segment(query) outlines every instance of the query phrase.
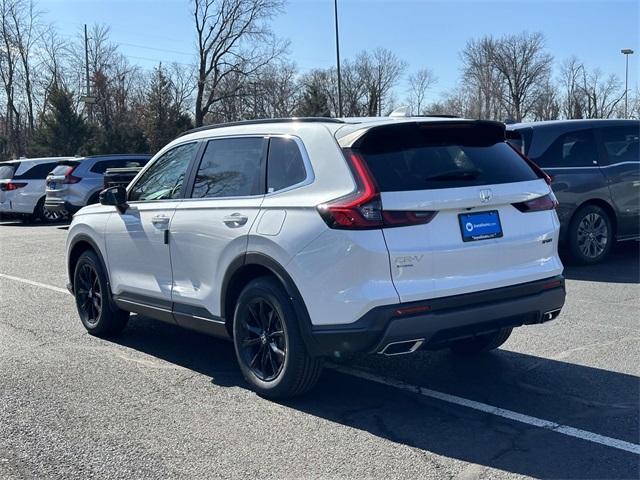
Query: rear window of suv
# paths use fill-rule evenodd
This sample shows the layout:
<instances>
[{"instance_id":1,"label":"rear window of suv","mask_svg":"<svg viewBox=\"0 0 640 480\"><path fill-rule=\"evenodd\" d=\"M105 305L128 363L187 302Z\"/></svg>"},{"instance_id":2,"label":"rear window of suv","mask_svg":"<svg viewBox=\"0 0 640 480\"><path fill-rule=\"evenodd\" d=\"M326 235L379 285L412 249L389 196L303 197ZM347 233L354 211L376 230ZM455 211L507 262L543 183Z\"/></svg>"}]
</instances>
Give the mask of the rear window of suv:
<instances>
[{"instance_id":1,"label":"rear window of suv","mask_svg":"<svg viewBox=\"0 0 640 480\"><path fill-rule=\"evenodd\" d=\"M11 180L13 177L15 170L18 166L20 164L0 164L0 180Z\"/></svg>"},{"instance_id":2,"label":"rear window of suv","mask_svg":"<svg viewBox=\"0 0 640 480\"><path fill-rule=\"evenodd\" d=\"M379 191L408 191L449 188L508 183L536 180L538 176L518 153L504 141L504 135L498 127L473 124L458 124L450 126L424 126L410 124L385 128L367 135L358 149L364 158L378 185Z\"/></svg>"}]
</instances>

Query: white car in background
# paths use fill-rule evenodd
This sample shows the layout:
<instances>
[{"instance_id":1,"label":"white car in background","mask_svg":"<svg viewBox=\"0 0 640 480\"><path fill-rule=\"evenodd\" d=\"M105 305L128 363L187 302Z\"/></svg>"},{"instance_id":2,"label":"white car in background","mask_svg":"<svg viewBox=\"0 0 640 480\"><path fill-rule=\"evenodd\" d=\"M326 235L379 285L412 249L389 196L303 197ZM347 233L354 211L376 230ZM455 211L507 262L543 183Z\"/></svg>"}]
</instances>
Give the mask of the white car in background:
<instances>
[{"instance_id":1,"label":"white car in background","mask_svg":"<svg viewBox=\"0 0 640 480\"><path fill-rule=\"evenodd\" d=\"M252 121L201 128L179 137L159 152L127 187L112 187L102 192L99 205L86 206L75 215L67 238L67 261L70 284L83 325L92 335L109 336L124 330L130 311L233 340L240 368L252 389L270 398L294 396L311 388L319 377L323 358L337 358L351 353L406 354L421 348L447 348L465 354L489 351L505 342L514 327L556 319L565 301L563 267L557 252L559 225L549 178L505 141L505 125L495 122L439 118L406 118L334 119L325 118Z\"/></svg>"},{"instance_id":2,"label":"white car in background","mask_svg":"<svg viewBox=\"0 0 640 480\"><path fill-rule=\"evenodd\" d=\"M43 158L22 159L4 162L0 162L0 214L17 215L29 219L39 219L44 222L59 221L62 217L61 213L47 211L44 207L45 200L46 180L47 175L57 166L60 161L67 160L74 157L49 157Z\"/></svg>"}]
</instances>

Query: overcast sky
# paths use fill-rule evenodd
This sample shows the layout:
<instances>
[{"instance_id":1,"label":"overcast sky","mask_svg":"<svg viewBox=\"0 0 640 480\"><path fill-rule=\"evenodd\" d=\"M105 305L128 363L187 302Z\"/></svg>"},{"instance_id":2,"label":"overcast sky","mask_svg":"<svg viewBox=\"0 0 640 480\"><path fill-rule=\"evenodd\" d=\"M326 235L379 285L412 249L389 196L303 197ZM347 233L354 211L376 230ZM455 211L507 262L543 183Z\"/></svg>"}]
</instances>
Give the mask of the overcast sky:
<instances>
[{"instance_id":1,"label":"overcast sky","mask_svg":"<svg viewBox=\"0 0 640 480\"><path fill-rule=\"evenodd\" d=\"M454 87L459 75L459 53L468 39L488 34L517 33L524 30L544 32L549 52L553 54L557 63L574 53L590 66L596 66L607 73L616 73L624 80L624 57L620 52L620 48L633 48L637 53L630 58L630 89L637 85L640 50L640 0L569 0L549 1L527 0L476 1L388 0L338 0L340 19L341 55L351 57L361 50L386 47L408 62L410 71L425 67L431 68L439 79L431 98ZM111 27L112 40L121 45L121 52L144 68L151 68L159 62L193 63L195 47L190 0L37 0L39 7L45 11L45 19L55 23L60 33L70 37L77 35L84 23L104 23ZM273 30L279 36L290 40L290 56L301 71L335 65L335 46L333 16L333 0L289 0L284 13L273 20Z\"/></svg>"}]
</instances>

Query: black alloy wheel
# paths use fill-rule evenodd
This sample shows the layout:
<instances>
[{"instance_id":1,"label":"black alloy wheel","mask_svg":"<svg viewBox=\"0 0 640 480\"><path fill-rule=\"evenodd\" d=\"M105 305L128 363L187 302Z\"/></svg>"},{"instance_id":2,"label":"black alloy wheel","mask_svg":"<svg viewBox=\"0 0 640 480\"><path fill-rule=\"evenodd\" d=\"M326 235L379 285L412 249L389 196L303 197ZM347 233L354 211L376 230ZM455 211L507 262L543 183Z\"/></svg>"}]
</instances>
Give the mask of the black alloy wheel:
<instances>
[{"instance_id":1,"label":"black alloy wheel","mask_svg":"<svg viewBox=\"0 0 640 480\"><path fill-rule=\"evenodd\" d=\"M256 377L265 382L271 381L278 377L284 365L287 352L287 339L282 321L276 309L267 299L258 297L253 299L247 306L247 314L240 319L238 337L239 343L238 348L241 356L247 366Z\"/></svg>"}]
</instances>

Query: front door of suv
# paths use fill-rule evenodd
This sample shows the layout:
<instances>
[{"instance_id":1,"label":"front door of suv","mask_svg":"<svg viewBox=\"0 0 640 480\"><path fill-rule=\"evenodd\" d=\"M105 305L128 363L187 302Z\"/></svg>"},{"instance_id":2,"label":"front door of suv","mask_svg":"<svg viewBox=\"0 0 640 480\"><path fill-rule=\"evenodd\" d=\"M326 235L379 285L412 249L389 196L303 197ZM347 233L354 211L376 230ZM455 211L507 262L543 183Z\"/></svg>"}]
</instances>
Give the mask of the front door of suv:
<instances>
[{"instance_id":1,"label":"front door of suv","mask_svg":"<svg viewBox=\"0 0 640 480\"><path fill-rule=\"evenodd\" d=\"M184 185L189 165L195 156L199 146L198 142L190 142L172 148L156 159L128 191L129 206L126 211L113 213L108 220L105 233L107 256L112 291L120 301L131 303L133 308L143 305L165 312L167 319L171 319L171 303L172 277L169 244L169 230L176 207L184 195Z\"/></svg>"},{"instance_id":2,"label":"front door of suv","mask_svg":"<svg viewBox=\"0 0 640 480\"><path fill-rule=\"evenodd\" d=\"M209 321L209 326L215 328L216 320L224 314L220 310L220 293L222 280L229 264L246 252L249 232L259 212L265 193L265 163L268 140L260 136L212 139L208 142L194 177L190 194L177 207L172 221L170 246L173 269L173 299L176 320L186 326L197 327L193 322Z\"/></svg>"}]
</instances>

